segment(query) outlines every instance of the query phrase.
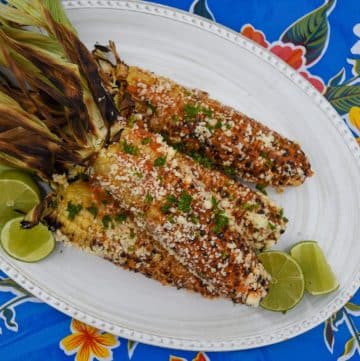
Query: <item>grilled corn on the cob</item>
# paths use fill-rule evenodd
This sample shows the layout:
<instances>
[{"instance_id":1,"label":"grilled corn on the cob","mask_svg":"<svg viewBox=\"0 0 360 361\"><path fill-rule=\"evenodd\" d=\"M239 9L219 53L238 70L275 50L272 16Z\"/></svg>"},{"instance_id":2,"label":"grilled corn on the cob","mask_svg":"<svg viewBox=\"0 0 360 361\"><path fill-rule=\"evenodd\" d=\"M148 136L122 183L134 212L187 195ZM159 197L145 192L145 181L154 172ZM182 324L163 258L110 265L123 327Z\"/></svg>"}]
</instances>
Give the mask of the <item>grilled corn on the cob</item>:
<instances>
[{"instance_id":1,"label":"grilled corn on the cob","mask_svg":"<svg viewBox=\"0 0 360 361\"><path fill-rule=\"evenodd\" d=\"M180 85L168 79L137 67L127 66L117 58L117 65L113 67L104 54L105 47L98 47L94 53L110 91L116 96L118 83L123 81L120 91L129 93L135 101L137 107L146 114L147 125L151 131L161 133L173 145L190 155L201 161L203 165L211 165L220 169L231 176L262 185L271 185L277 187L302 184L306 178L312 175L311 166L306 156L298 144L285 138L276 132L236 110L208 97L208 93L195 89L190 89ZM113 44L109 47L116 54Z\"/></svg>"},{"instance_id":2,"label":"grilled corn on the cob","mask_svg":"<svg viewBox=\"0 0 360 361\"><path fill-rule=\"evenodd\" d=\"M78 181L67 186L58 188L56 194L51 203L52 207L47 218L48 225L55 225L57 238L68 244L102 257L126 269L141 273L164 284L195 291L207 297L219 296L215 290L211 291L196 277L192 274L173 257L157 242L139 230L132 220L130 214L119 207L113 198L90 182Z\"/></svg>"}]
</instances>

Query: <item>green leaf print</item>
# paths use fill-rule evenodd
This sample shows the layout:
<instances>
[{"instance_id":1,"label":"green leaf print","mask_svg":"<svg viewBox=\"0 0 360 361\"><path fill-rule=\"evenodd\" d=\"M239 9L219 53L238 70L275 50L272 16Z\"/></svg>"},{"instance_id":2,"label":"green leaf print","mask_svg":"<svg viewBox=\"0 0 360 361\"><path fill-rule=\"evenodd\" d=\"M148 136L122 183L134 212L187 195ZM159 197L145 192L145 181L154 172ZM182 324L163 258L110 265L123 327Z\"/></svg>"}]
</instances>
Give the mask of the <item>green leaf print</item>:
<instances>
[{"instance_id":1,"label":"green leaf print","mask_svg":"<svg viewBox=\"0 0 360 361\"><path fill-rule=\"evenodd\" d=\"M306 49L306 64L309 65L320 59L328 43L329 30L329 26L327 17L331 11L337 0L328 0L325 4L301 18L294 23L282 34L281 39L284 43L289 42L298 45L303 45Z\"/></svg>"},{"instance_id":2,"label":"green leaf print","mask_svg":"<svg viewBox=\"0 0 360 361\"><path fill-rule=\"evenodd\" d=\"M339 86L329 86L326 90L324 95L332 105L339 113L341 115L347 114L352 106L358 106L360 103L360 86L358 85L350 86L343 85Z\"/></svg>"},{"instance_id":3,"label":"green leaf print","mask_svg":"<svg viewBox=\"0 0 360 361\"><path fill-rule=\"evenodd\" d=\"M356 351L356 346L355 339L356 338L352 337L345 343L343 354L338 359L338 361L345 361L350 360Z\"/></svg>"},{"instance_id":4,"label":"green leaf print","mask_svg":"<svg viewBox=\"0 0 360 361\"><path fill-rule=\"evenodd\" d=\"M335 86L340 85L343 81L345 77L345 68L342 68L338 73L329 80L328 85L331 86Z\"/></svg>"},{"instance_id":5,"label":"green leaf print","mask_svg":"<svg viewBox=\"0 0 360 361\"><path fill-rule=\"evenodd\" d=\"M215 20L215 18L207 3L207 0L194 0L191 6L189 11L195 14L202 16L211 20Z\"/></svg>"}]
</instances>

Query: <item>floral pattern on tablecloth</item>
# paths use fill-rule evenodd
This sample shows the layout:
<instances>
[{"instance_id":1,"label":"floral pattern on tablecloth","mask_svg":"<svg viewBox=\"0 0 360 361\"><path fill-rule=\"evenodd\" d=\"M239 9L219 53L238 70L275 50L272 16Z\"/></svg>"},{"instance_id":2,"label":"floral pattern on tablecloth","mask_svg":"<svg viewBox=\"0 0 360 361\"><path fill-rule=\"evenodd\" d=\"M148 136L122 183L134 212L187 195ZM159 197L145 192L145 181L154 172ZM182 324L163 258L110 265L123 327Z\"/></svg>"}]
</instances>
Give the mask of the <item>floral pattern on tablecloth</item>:
<instances>
[{"instance_id":1,"label":"floral pattern on tablecloth","mask_svg":"<svg viewBox=\"0 0 360 361\"><path fill-rule=\"evenodd\" d=\"M105 333L62 314L38 300L0 271L0 361L72 360L79 361L107 361L112 360L155 361L200 361L295 360L360 360L360 291L355 295L350 302L321 325L300 336L282 343L252 350L218 353L191 352L171 350L145 345ZM157 2L187 10L208 19L215 20L234 29L274 53L295 69L321 93L325 96L342 117L360 143L360 1L322 0L286 1L269 0L265 2L254 0L158 0Z\"/></svg>"}]
</instances>

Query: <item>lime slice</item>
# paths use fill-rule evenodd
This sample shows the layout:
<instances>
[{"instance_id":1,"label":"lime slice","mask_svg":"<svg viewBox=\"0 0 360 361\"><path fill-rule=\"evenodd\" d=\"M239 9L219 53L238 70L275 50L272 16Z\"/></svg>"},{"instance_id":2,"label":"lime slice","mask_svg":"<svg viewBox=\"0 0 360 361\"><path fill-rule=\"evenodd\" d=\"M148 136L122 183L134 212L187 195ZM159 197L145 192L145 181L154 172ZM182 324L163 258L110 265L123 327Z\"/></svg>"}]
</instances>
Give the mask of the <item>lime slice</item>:
<instances>
[{"instance_id":1,"label":"lime slice","mask_svg":"<svg viewBox=\"0 0 360 361\"><path fill-rule=\"evenodd\" d=\"M40 200L40 192L37 185L30 175L17 170L6 170L0 173L0 230L7 221L22 214L24 214L31 210Z\"/></svg>"},{"instance_id":2,"label":"lime slice","mask_svg":"<svg viewBox=\"0 0 360 361\"><path fill-rule=\"evenodd\" d=\"M21 226L22 217L16 218L9 221L5 224L1 232L1 244L4 250L12 257L25 262L36 262L41 260L48 256L53 250L55 246L55 241L52 233L44 225L40 224L30 229L23 229Z\"/></svg>"},{"instance_id":3,"label":"lime slice","mask_svg":"<svg viewBox=\"0 0 360 361\"><path fill-rule=\"evenodd\" d=\"M301 268L295 260L286 253L278 251L270 251L259 254L259 259L272 277L269 289L268 295L262 300L260 305L267 310L283 312L288 311L301 301L304 294L304 277Z\"/></svg>"},{"instance_id":4,"label":"lime slice","mask_svg":"<svg viewBox=\"0 0 360 361\"><path fill-rule=\"evenodd\" d=\"M302 269L305 280L305 287L308 292L313 295L320 295L332 292L338 288L339 286L338 282L319 245L314 241L304 241L298 243L291 248L290 253L293 258L298 262Z\"/></svg>"}]
</instances>

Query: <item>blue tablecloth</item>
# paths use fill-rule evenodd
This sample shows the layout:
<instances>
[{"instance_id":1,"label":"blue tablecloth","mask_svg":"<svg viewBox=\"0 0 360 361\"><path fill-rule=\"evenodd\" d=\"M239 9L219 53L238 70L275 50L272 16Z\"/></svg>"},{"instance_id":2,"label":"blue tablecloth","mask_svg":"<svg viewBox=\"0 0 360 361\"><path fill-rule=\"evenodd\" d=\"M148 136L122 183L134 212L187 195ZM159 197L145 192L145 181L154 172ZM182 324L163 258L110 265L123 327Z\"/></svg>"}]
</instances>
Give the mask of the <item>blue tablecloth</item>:
<instances>
[{"instance_id":1,"label":"blue tablecloth","mask_svg":"<svg viewBox=\"0 0 360 361\"><path fill-rule=\"evenodd\" d=\"M275 361L280 360L360 360L360 292L358 292L348 304L324 323L303 335L282 343L247 351L216 353L188 352L164 349L136 343L101 332L74 320L34 298L16 284L0 271L0 361L34 361L65 360L87 361L94 360L170 361L263 360ZM300 72L321 92L325 95L342 116L356 138L360 137L360 0L301 0L163 0L157 2L191 11L214 20L242 33L277 54Z\"/></svg>"}]
</instances>

